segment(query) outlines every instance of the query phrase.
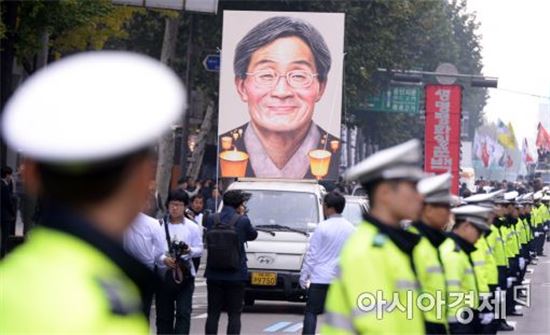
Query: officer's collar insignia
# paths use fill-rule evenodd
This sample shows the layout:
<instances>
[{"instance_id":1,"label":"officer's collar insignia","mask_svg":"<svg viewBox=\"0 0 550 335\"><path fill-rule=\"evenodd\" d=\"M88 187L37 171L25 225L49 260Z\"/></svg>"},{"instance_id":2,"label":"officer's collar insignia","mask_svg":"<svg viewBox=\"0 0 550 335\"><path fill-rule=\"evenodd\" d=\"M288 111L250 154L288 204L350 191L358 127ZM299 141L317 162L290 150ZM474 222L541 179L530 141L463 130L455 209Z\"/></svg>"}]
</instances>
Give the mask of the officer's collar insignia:
<instances>
[{"instance_id":1,"label":"officer's collar insignia","mask_svg":"<svg viewBox=\"0 0 550 335\"><path fill-rule=\"evenodd\" d=\"M379 233L375 235L373 241L373 246L378 247L379 247L383 246L387 239L387 237L383 234Z\"/></svg>"}]
</instances>

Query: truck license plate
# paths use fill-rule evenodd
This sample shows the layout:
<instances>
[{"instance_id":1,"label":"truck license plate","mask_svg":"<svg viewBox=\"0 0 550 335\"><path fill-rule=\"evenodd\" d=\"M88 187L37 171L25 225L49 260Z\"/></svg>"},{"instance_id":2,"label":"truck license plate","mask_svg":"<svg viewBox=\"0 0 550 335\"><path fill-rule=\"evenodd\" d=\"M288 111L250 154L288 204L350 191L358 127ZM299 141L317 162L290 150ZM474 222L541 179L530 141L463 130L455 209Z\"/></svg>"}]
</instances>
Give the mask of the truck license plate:
<instances>
[{"instance_id":1,"label":"truck license plate","mask_svg":"<svg viewBox=\"0 0 550 335\"><path fill-rule=\"evenodd\" d=\"M273 272L252 272L251 279L251 285L268 286L276 286L277 282L277 274Z\"/></svg>"}]
</instances>

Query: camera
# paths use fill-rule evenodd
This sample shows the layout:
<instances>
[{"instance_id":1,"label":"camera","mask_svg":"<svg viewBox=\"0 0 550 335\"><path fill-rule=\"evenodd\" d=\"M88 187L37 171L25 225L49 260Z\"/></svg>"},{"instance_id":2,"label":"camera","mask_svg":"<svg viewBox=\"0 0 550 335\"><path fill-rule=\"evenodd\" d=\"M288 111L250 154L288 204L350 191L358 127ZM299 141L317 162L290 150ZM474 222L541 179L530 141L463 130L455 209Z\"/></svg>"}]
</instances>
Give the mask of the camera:
<instances>
[{"instance_id":1,"label":"camera","mask_svg":"<svg viewBox=\"0 0 550 335\"><path fill-rule=\"evenodd\" d=\"M189 247L185 242L181 241L173 240L170 247L170 252L173 257L179 260L179 258L183 255L187 254L189 251Z\"/></svg>"}]
</instances>

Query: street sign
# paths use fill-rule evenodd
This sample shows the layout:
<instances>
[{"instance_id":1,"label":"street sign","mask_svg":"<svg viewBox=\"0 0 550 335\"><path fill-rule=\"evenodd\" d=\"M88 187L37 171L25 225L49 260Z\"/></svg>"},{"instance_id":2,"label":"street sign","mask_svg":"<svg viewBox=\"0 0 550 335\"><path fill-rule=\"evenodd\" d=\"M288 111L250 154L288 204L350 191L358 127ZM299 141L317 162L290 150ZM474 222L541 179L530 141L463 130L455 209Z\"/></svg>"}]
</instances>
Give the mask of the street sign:
<instances>
[{"instance_id":1,"label":"street sign","mask_svg":"<svg viewBox=\"0 0 550 335\"><path fill-rule=\"evenodd\" d=\"M421 99L421 88L413 86L393 86L376 96L369 97L367 101L367 110L377 112L398 112L415 114L419 114L420 107L419 106Z\"/></svg>"},{"instance_id":2,"label":"street sign","mask_svg":"<svg viewBox=\"0 0 550 335\"><path fill-rule=\"evenodd\" d=\"M455 83L458 77L452 76L449 75L455 75L459 73L458 70L454 64L450 63L442 63L437 66L435 73L436 72L437 73L448 75L449 76L436 76L437 82L443 85L450 85Z\"/></svg>"},{"instance_id":3,"label":"street sign","mask_svg":"<svg viewBox=\"0 0 550 335\"><path fill-rule=\"evenodd\" d=\"M219 72L220 68L220 55L214 54L208 54L204 59L202 63L204 67L207 71L215 72Z\"/></svg>"}]
</instances>

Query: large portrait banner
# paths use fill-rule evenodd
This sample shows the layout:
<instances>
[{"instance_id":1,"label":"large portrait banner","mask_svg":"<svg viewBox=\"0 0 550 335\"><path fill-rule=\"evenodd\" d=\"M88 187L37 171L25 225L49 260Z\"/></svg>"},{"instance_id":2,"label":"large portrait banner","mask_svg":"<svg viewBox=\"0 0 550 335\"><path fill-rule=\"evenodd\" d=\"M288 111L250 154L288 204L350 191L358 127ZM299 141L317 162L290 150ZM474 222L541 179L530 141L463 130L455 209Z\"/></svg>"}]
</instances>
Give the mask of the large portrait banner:
<instances>
[{"instance_id":1,"label":"large portrait banner","mask_svg":"<svg viewBox=\"0 0 550 335\"><path fill-rule=\"evenodd\" d=\"M221 59L218 132L219 162L220 177L241 177L307 179L337 179L341 144L340 139L341 117L344 28L344 13L224 11L223 37Z\"/></svg>"}]
</instances>

